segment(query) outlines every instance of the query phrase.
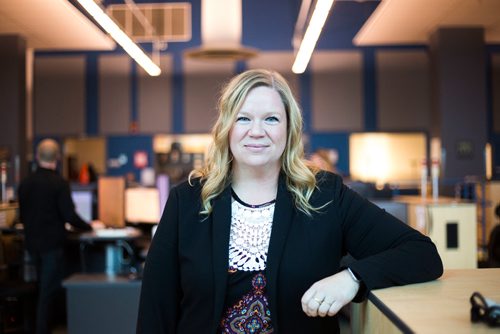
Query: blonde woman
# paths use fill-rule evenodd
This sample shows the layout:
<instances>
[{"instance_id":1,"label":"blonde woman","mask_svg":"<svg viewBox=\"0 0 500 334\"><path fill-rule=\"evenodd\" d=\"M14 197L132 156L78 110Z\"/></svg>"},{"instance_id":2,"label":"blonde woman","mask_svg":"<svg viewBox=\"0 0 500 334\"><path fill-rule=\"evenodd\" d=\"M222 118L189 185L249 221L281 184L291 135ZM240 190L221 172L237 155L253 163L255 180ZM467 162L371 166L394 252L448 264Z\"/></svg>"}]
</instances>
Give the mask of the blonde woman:
<instances>
[{"instance_id":1,"label":"blonde woman","mask_svg":"<svg viewBox=\"0 0 500 334\"><path fill-rule=\"evenodd\" d=\"M303 157L301 112L285 79L277 73L264 70L249 70L235 77L225 87L219 102L219 117L213 129L213 141L205 168L192 173L189 181L172 189L157 231L149 251L144 271L137 332L145 333L339 333L336 315L340 308L352 300L362 300L370 289L433 280L442 274L442 263L434 245L430 240L345 187L340 177L307 165ZM355 260L346 267L341 267L340 259L349 252Z\"/></svg>"}]
</instances>

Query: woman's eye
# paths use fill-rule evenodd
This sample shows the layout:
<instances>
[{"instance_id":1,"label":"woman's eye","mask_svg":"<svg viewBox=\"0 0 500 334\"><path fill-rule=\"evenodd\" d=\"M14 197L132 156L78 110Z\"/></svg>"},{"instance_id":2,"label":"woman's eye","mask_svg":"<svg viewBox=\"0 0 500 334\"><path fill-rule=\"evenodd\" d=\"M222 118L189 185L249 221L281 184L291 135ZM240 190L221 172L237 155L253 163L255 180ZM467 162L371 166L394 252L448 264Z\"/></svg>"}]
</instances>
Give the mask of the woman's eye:
<instances>
[{"instance_id":1,"label":"woman's eye","mask_svg":"<svg viewBox=\"0 0 500 334\"><path fill-rule=\"evenodd\" d=\"M275 116L269 116L271 117L267 117L266 120L267 122L271 123L275 123L279 122L279 119Z\"/></svg>"},{"instance_id":2,"label":"woman's eye","mask_svg":"<svg viewBox=\"0 0 500 334\"><path fill-rule=\"evenodd\" d=\"M236 121L239 122L247 122L251 120L247 117L243 116L238 116L240 117L237 117Z\"/></svg>"}]
</instances>

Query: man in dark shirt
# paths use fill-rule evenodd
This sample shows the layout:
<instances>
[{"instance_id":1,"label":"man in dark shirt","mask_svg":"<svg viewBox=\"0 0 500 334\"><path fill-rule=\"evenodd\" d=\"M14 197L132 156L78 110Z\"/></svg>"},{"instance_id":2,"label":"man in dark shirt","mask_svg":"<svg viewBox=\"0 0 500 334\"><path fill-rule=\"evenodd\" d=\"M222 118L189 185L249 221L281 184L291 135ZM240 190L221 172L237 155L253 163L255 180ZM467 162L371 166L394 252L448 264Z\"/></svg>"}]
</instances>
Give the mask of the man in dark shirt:
<instances>
[{"instance_id":1,"label":"man in dark shirt","mask_svg":"<svg viewBox=\"0 0 500 334\"><path fill-rule=\"evenodd\" d=\"M65 223L69 223L76 228L83 231L92 230L92 226L81 219L75 211L75 207L71 195L69 183L56 172L57 162L60 156L59 144L51 139L45 139L37 146L37 155L38 167L36 171L21 182L19 189L19 203L20 219L24 227L26 248L36 264L39 289L39 293L37 306L36 329L36 334L50 333L50 324L55 298L60 290L64 274L64 245L66 237Z\"/></svg>"}]
</instances>

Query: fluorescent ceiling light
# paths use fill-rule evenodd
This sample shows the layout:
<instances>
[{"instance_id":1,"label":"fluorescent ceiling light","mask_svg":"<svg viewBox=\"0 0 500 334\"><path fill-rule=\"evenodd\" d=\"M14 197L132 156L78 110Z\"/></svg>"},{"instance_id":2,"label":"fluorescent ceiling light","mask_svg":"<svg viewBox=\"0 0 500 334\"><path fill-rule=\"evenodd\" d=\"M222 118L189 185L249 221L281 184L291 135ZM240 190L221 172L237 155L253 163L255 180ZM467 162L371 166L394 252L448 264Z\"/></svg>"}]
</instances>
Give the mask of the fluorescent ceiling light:
<instances>
[{"instance_id":1,"label":"fluorescent ceiling light","mask_svg":"<svg viewBox=\"0 0 500 334\"><path fill-rule=\"evenodd\" d=\"M103 9L92 0L77 0L83 7L98 23L105 31L109 33L114 40L145 70L150 76L157 76L161 73L161 69L146 54L137 44L133 42L127 34L122 30L118 26L103 10Z\"/></svg>"},{"instance_id":2,"label":"fluorescent ceiling light","mask_svg":"<svg viewBox=\"0 0 500 334\"><path fill-rule=\"evenodd\" d=\"M315 7L308 26L303 38L296 56L295 61L292 67L292 71L297 74L303 73L307 67L308 63L313 52L320 34L328 16L330 10L333 4L334 0L318 0Z\"/></svg>"}]
</instances>

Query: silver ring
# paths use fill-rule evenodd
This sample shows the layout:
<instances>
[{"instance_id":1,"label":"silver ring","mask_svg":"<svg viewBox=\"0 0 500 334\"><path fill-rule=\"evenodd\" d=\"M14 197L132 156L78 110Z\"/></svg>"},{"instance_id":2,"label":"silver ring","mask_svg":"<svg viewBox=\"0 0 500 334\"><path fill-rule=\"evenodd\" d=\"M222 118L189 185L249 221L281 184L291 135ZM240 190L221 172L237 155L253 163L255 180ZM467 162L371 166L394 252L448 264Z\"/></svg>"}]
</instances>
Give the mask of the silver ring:
<instances>
[{"instance_id":1,"label":"silver ring","mask_svg":"<svg viewBox=\"0 0 500 334\"><path fill-rule=\"evenodd\" d=\"M320 300L315 297L312 299L315 301L320 305L323 303L324 299L322 300Z\"/></svg>"}]
</instances>

